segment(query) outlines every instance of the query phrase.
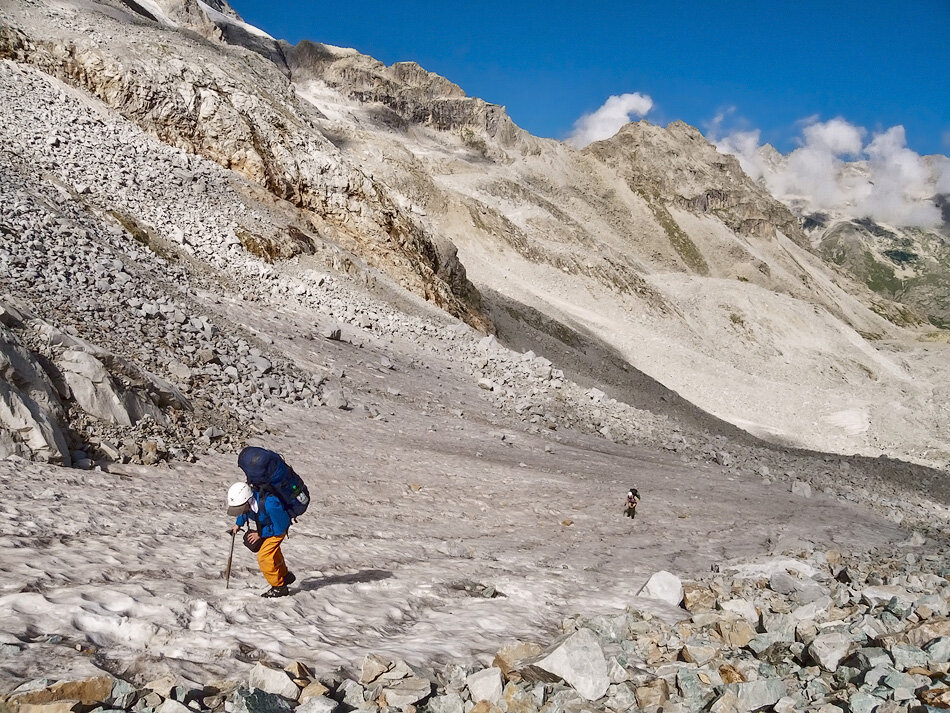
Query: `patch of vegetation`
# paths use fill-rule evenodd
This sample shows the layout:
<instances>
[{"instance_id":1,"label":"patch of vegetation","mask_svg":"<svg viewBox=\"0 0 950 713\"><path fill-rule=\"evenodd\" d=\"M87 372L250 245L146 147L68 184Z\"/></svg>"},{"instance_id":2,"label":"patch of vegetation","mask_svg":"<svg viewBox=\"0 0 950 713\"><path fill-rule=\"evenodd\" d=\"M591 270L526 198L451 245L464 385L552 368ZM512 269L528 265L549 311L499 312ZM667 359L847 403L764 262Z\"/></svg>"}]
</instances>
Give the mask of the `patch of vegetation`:
<instances>
[{"instance_id":1,"label":"patch of vegetation","mask_svg":"<svg viewBox=\"0 0 950 713\"><path fill-rule=\"evenodd\" d=\"M890 249L883 251L883 254L896 264L903 265L914 262L919 261L919 256L912 252L899 249Z\"/></svg>"},{"instance_id":2,"label":"patch of vegetation","mask_svg":"<svg viewBox=\"0 0 950 713\"><path fill-rule=\"evenodd\" d=\"M739 313L732 312L729 316L730 320L732 324L741 327L745 328L745 323L743 318Z\"/></svg>"},{"instance_id":3,"label":"patch of vegetation","mask_svg":"<svg viewBox=\"0 0 950 713\"><path fill-rule=\"evenodd\" d=\"M889 238L896 241L899 237L891 231L881 226L871 219L869 218L862 218L860 219L856 219L852 222L859 226L876 237L883 238Z\"/></svg>"},{"instance_id":4,"label":"patch of vegetation","mask_svg":"<svg viewBox=\"0 0 950 713\"><path fill-rule=\"evenodd\" d=\"M676 252L687 266L696 273L705 276L709 274L709 267L698 248L684 231L678 225L665 206L659 203L658 198L651 199L647 196L647 202L658 223L662 226Z\"/></svg>"},{"instance_id":5,"label":"patch of vegetation","mask_svg":"<svg viewBox=\"0 0 950 713\"><path fill-rule=\"evenodd\" d=\"M736 277L737 281L743 282L745 283L749 283L749 279L743 276L740 275Z\"/></svg>"},{"instance_id":6,"label":"patch of vegetation","mask_svg":"<svg viewBox=\"0 0 950 713\"><path fill-rule=\"evenodd\" d=\"M939 329L944 330L950 330L950 319L943 318L939 316L930 314L932 315L928 315L928 322Z\"/></svg>"},{"instance_id":7,"label":"patch of vegetation","mask_svg":"<svg viewBox=\"0 0 950 713\"><path fill-rule=\"evenodd\" d=\"M903 281L897 278L893 268L877 261L871 251L864 251L865 282L873 291L893 298L900 293L904 286Z\"/></svg>"}]
</instances>

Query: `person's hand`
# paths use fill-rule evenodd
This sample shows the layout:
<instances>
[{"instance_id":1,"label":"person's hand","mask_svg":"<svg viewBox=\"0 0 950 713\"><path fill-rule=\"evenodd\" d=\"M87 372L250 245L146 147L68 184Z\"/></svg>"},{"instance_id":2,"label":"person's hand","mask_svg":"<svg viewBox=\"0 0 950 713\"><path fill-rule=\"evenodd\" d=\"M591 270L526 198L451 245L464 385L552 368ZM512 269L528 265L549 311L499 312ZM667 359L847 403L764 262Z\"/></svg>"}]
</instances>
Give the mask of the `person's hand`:
<instances>
[{"instance_id":1,"label":"person's hand","mask_svg":"<svg viewBox=\"0 0 950 713\"><path fill-rule=\"evenodd\" d=\"M254 531L249 531L247 535L247 542L251 545L255 545L261 538L258 532Z\"/></svg>"},{"instance_id":2,"label":"person's hand","mask_svg":"<svg viewBox=\"0 0 950 713\"><path fill-rule=\"evenodd\" d=\"M237 525L235 524L225 532L229 534L235 535L241 528Z\"/></svg>"}]
</instances>

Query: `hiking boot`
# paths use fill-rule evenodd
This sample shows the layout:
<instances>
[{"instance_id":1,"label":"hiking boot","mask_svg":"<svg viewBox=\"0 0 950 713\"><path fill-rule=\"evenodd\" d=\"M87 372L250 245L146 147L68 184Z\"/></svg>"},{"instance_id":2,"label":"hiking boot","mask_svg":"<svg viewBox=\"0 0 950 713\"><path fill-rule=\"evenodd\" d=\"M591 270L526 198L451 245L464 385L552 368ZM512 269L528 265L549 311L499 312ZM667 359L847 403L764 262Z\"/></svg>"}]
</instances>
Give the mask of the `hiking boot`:
<instances>
[{"instance_id":1,"label":"hiking boot","mask_svg":"<svg viewBox=\"0 0 950 713\"><path fill-rule=\"evenodd\" d=\"M273 598L286 596L290 595L287 587L285 583L285 585L275 586L261 594L261 597L268 598Z\"/></svg>"},{"instance_id":2,"label":"hiking boot","mask_svg":"<svg viewBox=\"0 0 950 713\"><path fill-rule=\"evenodd\" d=\"M292 572L288 572L284 578L284 584L285 586L293 584L296 580L296 576Z\"/></svg>"}]
</instances>

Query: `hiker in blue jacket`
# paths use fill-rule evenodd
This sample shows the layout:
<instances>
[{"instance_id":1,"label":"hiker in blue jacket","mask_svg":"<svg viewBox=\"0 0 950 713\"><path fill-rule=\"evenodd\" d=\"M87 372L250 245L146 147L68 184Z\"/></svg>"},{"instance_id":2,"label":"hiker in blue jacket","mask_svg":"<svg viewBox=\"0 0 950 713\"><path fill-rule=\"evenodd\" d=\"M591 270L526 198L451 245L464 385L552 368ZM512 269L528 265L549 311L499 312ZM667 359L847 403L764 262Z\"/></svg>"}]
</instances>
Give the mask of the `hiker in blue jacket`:
<instances>
[{"instance_id":1,"label":"hiker in blue jacket","mask_svg":"<svg viewBox=\"0 0 950 713\"><path fill-rule=\"evenodd\" d=\"M246 482L233 483L228 492L228 514L237 516L236 522L228 532L235 534L251 521L256 523L256 531L250 529L245 533L244 540L246 546L257 554L258 563L262 573L272 587L260 596L268 598L288 596L288 585L295 581L295 575L287 569L280 546L290 527L291 519L278 497L270 493L254 492Z\"/></svg>"}]
</instances>

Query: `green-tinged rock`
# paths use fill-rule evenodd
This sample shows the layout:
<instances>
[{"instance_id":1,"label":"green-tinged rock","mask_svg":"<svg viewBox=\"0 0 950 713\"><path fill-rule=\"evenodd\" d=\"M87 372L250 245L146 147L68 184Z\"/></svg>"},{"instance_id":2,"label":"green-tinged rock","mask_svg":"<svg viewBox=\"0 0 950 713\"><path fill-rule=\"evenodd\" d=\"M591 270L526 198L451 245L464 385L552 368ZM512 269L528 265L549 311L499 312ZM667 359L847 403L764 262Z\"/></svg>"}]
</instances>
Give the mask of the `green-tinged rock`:
<instances>
[{"instance_id":1,"label":"green-tinged rock","mask_svg":"<svg viewBox=\"0 0 950 713\"><path fill-rule=\"evenodd\" d=\"M786 696L788 692L783 681L775 678L739 683L727 684L722 687L724 692L731 692L735 694L744 710L753 711L772 706L780 699Z\"/></svg>"},{"instance_id":2,"label":"green-tinged rock","mask_svg":"<svg viewBox=\"0 0 950 713\"><path fill-rule=\"evenodd\" d=\"M456 693L447 693L447 694L433 697L428 701L427 706L430 713L464 713L464 704L460 695Z\"/></svg>"},{"instance_id":3,"label":"green-tinged rock","mask_svg":"<svg viewBox=\"0 0 950 713\"><path fill-rule=\"evenodd\" d=\"M118 679L114 683L109 698L109 703L120 709L127 709L132 706L136 698L136 688L126 681Z\"/></svg>"},{"instance_id":4,"label":"green-tinged rock","mask_svg":"<svg viewBox=\"0 0 950 713\"><path fill-rule=\"evenodd\" d=\"M923 648L928 658L929 664L950 662L950 636L942 636L931 640Z\"/></svg>"},{"instance_id":5,"label":"green-tinged rock","mask_svg":"<svg viewBox=\"0 0 950 713\"><path fill-rule=\"evenodd\" d=\"M890 653L894 660L894 665L898 670L905 671L914 667L923 667L927 665L928 659L927 653L922 649L915 646L900 644L895 644L890 648Z\"/></svg>"},{"instance_id":6,"label":"green-tinged rock","mask_svg":"<svg viewBox=\"0 0 950 713\"><path fill-rule=\"evenodd\" d=\"M225 704L226 713L291 713L293 709L291 702L284 697L257 689L250 690L241 688L234 692Z\"/></svg>"},{"instance_id":7,"label":"green-tinged rock","mask_svg":"<svg viewBox=\"0 0 950 713\"><path fill-rule=\"evenodd\" d=\"M860 692L856 692L848 700L847 704L849 713L874 713L885 701L874 696Z\"/></svg>"},{"instance_id":8,"label":"green-tinged rock","mask_svg":"<svg viewBox=\"0 0 950 713\"><path fill-rule=\"evenodd\" d=\"M709 677L705 675L706 681L702 678L698 670L682 669L676 675L676 685L681 697L687 701L691 710L700 710L710 701L715 698L715 692L710 684Z\"/></svg>"},{"instance_id":9,"label":"green-tinged rock","mask_svg":"<svg viewBox=\"0 0 950 713\"><path fill-rule=\"evenodd\" d=\"M636 687L631 682L626 682L609 687L607 696L604 700L604 706L609 709L616 711L627 711L637 705L636 692Z\"/></svg>"}]
</instances>

